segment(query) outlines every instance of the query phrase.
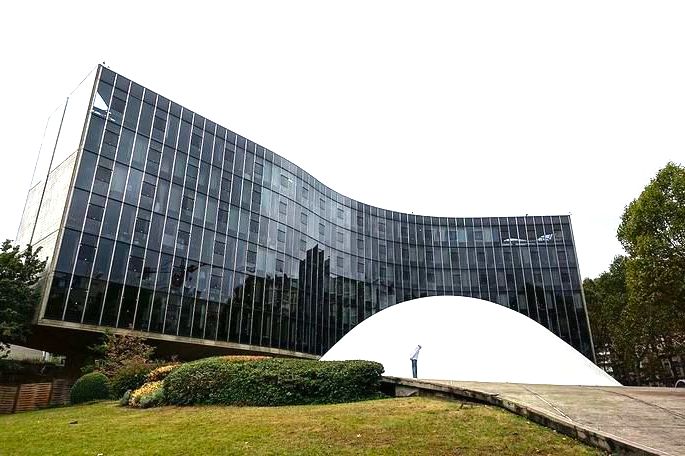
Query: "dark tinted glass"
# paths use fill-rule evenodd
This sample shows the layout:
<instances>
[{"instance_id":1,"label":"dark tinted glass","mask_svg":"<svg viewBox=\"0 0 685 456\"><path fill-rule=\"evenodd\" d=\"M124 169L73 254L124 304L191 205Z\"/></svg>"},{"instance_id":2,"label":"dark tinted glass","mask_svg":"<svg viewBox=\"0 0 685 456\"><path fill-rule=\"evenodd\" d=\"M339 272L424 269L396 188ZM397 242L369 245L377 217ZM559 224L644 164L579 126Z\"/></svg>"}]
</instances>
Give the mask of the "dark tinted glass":
<instances>
[{"instance_id":1,"label":"dark tinted glass","mask_svg":"<svg viewBox=\"0 0 685 456\"><path fill-rule=\"evenodd\" d=\"M388 306L422 296L453 294L487 299L530 316L590 357L591 349L569 217L438 218L388 211L342 197L284 158L136 84L103 69L97 92L100 98L91 115L62 239L57 266L45 313L51 317L169 334L238 342L320 355L362 320Z\"/></svg>"}]
</instances>

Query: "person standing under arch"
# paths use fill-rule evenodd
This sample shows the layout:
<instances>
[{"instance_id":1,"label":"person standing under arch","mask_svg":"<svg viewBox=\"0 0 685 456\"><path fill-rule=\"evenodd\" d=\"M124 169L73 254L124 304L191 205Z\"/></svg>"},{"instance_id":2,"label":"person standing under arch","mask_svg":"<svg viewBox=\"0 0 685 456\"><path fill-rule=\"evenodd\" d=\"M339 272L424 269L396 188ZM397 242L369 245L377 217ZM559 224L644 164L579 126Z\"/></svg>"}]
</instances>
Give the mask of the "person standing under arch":
<instances>
[{"instance_id":1,"label":"person standing under arch","mask_svg":"<svg viewBox=\"0 0 685 456\"><path fill-rule=\"evenodd\" d=\"M414 351L410 358L412 365L412 376L413 378L417 378L417 363L419 351L422 349L421 345L417 345L417 346Z\"/></svg>"}]
</instances>

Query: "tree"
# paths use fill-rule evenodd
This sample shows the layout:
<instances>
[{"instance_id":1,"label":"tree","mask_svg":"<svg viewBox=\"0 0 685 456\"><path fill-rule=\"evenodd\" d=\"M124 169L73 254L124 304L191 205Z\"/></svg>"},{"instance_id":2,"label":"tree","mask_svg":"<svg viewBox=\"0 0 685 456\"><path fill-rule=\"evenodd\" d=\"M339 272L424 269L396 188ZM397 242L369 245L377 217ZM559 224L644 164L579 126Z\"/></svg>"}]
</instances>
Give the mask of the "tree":
<instances>
[{"instance_id":1,"label":"tree","mask_svg":"<svg viewBox=\"0 0 685 456\"><path fill-rule=\"evenodd\" d=\"M9 342L19 343L25 340L30 328L34 311L40 301L40 290L36 285L46 263L38 258L40 248L35 250L29 245L22 251L19 246L13 245L10 240L5 240L0 249L0 358L5 358L9 353Z\"/></svg>"},{"instance_id":2,"label":"tree","mask_svg":"<svg viewBox=\"0 0 685 456\"><path fill-rule=\"evenodd\" d=\"M609 362L613 370L614 377L622 383L632 383L628 373L633 370L634 360L640 354L635 354L629 339L631 333L624 320L627 301L627 295L625 275L627 258L623 256L616 256L608 270L595 279L584 279L583 284L588 314L596 353L603 355L604 360Z\"/></svg>"},{"instance_id":3,"label":"tree","mask_svg":"<svg viewBox=\"0 0 685 456\"><path fill-rule=\"evenodd\" d=\"M609 270L593 280L588 279L583 282L596 347L609 353L615 377L624 384L660 382L665 373L659 357L685 353L685 168L669 162L650 182L638 197L627 206L623 214L617 235L628 256L615 258Z\"/></svg>"},{"instance_id":4,"label":"tree","mask_svg":"<svg viewBox=\"0 0 685 456\"><path fill-rule=\"evenodd\" d=\"M685 332L685 168L669 162L645 188L641 195L626 208L618 232L618 237L630 257L627 267L627 284L629 291L629 305L643 307L648 318L645 322L651 335L647 333L645 343L659 344L669 348L683 347Z\"/></svg>"},{"instance_id":5,"label":"tree","mask_svg":"<svg viewBox=\"0 0 685 456\"><path fill-rule=\"evenodd\" d=\"M583 283L590 322L597 352L609 357L615 378L625 384L661 383L669 374L660 363L663 356L685 354L685 168L669 162L650 182L636 199L625 208L617 235L627 254L615 258L608 270L595 279L586 279Z\"/></svg>"},{"instance_id":6,"label":"tree","mask_svg":"<svg viewBox=\"0 0 685 456\"><path fill-rule=\"evenodd\" d=\"M123 367L128 364L144 364L149 363L155 348L145 343L145 339L132 335L119 335L106 331L103 335L103 339L101 344L91 347L91 350L102 360L98 370L102 372L111 378Z\"/></svg>"}]
</instances>

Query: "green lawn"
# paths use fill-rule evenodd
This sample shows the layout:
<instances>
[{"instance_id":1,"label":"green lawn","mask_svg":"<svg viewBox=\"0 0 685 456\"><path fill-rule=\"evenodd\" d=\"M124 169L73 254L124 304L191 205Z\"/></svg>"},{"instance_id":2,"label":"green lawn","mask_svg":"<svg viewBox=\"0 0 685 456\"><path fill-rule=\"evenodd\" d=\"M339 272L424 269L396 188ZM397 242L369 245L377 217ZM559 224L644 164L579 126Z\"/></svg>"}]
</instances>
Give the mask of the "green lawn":
<instances>
[{"instance_id":1,"label":"green lawn","mask_svg":"<svg viewBox=\"0 0 685 456\"><path fill-rule=\"evenodd\" d=\"M8 455L129 455L156 454L160 455L285 454L399 454L415 455L466 454L491 455L581 455L602 453L517 416L493 407L426 398L397 398L336 405L276 407L272 408L207 406L203 407L166 407L143 410L123 408L112 402L106 402L0 416L0 455Z\"/></svg>"}]
</instances>

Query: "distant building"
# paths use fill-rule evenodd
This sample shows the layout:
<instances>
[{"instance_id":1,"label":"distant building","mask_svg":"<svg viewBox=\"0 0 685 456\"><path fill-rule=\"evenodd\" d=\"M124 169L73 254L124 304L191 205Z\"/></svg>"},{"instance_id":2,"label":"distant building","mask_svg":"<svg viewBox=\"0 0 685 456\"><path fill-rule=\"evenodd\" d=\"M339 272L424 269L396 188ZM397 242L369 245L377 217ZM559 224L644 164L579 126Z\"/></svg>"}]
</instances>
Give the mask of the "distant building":
<instances>
[{"instance_id":1,"label":"distant building","mask_svg":"<svg viewBox=\"0 0 685 456\"><path fill-rule=\"evenodd\" d=\"M685 365L683 356L673 352L663 351L657 355L657 359L653 359L648 356L644 357L640 362L639 366L640 368L639 373L634 369L619 365L615 366L610 347L608 344L602 347L596 346L595 348L596 364L606 372L628 385L674 386L679 379L685 379Z\"/></svg>"},{"instance_id":2,"label":"distant building","mask_svg":"<svg viewBox=\"0 0 685 456\"><path fill-rule=\"evenodd\" d=\"M10 345L10 351L6 359L14 361L25 361L35 363L51 363L61 365L65 362L63 357L55 356L48 352L33 349L17 345Z\"/></svg>"},{"instance_id":3,"label":"distant building","mask_svg":"<svg viewBox=\"0 0 685 456\"><path fill-rule=\"evenodd\" d=\"M680 379L685 379L685 364L683 356L677 355L666 355L661 358L661 362L664 368L665 374L664 382L667 382L667 386L672 386L668 384L669 382L675 384L676 381Z\"/></svg>"},{"instance_id":4,"label":"distant building","mask_svg":"<svg viewBox=\"0 0 685 456\"><path fill-rule=\"evenodd\" d=\"M595 346L595 358L596 365L602 369L609 374L612 375L614 374L611 360L611 352L608 346L603 347Z\"/></svg>"},{"instance_id":5,"label":"distant building","mask_svg":"<svg viewBox=\"0 0 685 456\"><path fill-rule=\"evenodd\" d=\"M17 241L41 246L50 259L45 277L45 292L38 315L34 345L60 352L77 350L86 343L81 336L111 328L121 331L137 331L161 345L173 343L174 350L258 352L296 356L321 355L361 320L393 304L424 296L457 295L476 297L507 306L541 323L592 360L593 352L569 216L481 217L432 217L396 212L364 204L339 194L281 156L100 65L50 119L42 145L35 178L28 195ZM336 139L358 148L353 134ZM475 193L457 197L478 198Z\"/></svg>"}]
</instances>

